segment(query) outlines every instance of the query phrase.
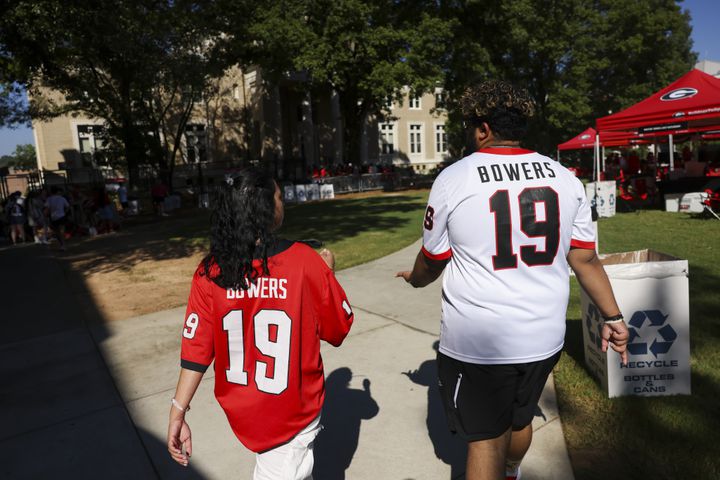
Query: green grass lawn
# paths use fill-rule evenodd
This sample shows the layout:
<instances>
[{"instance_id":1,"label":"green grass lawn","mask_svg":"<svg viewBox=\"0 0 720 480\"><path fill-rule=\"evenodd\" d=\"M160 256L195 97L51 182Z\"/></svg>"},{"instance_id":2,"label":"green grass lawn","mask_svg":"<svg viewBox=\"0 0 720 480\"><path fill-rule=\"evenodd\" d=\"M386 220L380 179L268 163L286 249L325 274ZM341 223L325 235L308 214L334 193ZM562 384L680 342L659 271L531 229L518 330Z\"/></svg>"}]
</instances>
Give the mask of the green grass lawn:
<instances>
[{"instance_id":1,"label":"green grass lawn","mask_svg":"<svg viewBox=\"0 0 720 480\"><path fill-rule=\"evenodd\" d=\"M699 219L688 215L658 211L639 211L599 220L600 252L607 253L651 248L689 261L692 396L605 398L601 389L584 368L579 290L576 280L572 280L565 353L555 372L560 411L575 473L577 479L687 479L692 478L713 479L720 478L720 449L718 442L720 427L720 222L714 219Z\"/></svg>"},{"instance_id":2,"label":"green grass lawn","mask_svg":"<svg viewBox=\"0 0 720 480\"><path fill-rule=\"evenodd\" d=\"M325 246L335 253L337 262L336 266L338 270L367 262L394 252L411 244L422 236L422 220L429 190L403 192L396 194L387 194L364 198L346 199L299 205L286 206L285 222L277 235L292 239L304 239L313 238L323 241Z\"/></svg>"},{"instance_id":3,"label":"green grass lawn","mask_svg":"<svg viewBox=\"0 0 720 480\"><path fill-rule=\"evenodd\" d=\"M322 241L325 246L336 254L336 269L343 269L385 256L411 244L422 236L422 218L430 190L412 190L398 193L378 193L372 196L356 198L340 197L334 200L286 205L284 222L276 236L293 240L314 239ZM187 250L196 249L206 250L209 245L209 220L207 211L194 211L185 223L176 222L168 224L168 231L160 234L168 238L171 245L180 245ZM161 226L152 226L157 231Z\"/></svg>"}]
</instances>

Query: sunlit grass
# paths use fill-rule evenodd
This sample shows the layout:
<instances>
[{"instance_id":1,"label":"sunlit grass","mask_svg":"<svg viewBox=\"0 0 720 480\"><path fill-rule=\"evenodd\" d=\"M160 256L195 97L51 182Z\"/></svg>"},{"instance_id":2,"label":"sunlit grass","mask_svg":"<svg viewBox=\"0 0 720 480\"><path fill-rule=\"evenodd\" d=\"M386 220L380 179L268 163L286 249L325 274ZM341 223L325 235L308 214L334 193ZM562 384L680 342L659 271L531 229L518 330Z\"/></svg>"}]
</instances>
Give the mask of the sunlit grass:
<instances>
[{"instance_id":1,"label":"sunlit grass","mask_svg":"<svg viewBox=\"0 0 720 480\"><path fill-rule=\"evenodd\" d=\"M276 236L294 240L316 239L322 241L324 246L336 254L336 268L341 269L368 262L396 251L416 241L421 235L422 215L425 208L429 190L419 190L389 194L378 193L374 196L362 198L339 198L327 201L286 205L285 221ZM186 226L178 227L167 237L170 243L180 243L189 248L207 250L209 243L208 219L200 214L190 227Z\"/></svg>"}]
</instances>

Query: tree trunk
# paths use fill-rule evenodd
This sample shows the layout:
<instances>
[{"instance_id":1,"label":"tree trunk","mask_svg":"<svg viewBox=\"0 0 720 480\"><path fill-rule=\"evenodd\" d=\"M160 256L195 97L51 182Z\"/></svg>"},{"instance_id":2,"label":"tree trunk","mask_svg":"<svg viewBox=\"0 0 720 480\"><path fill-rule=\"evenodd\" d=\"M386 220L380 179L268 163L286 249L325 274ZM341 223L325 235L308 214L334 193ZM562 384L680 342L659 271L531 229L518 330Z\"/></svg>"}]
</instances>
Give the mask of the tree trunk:
<instances>
[{"instance_id":1,"label":"tree trunk","mask_svg":"<svg viewBox=\"0 0 720 480\"><path fill-rule=\"evenodd\" d=\"M136 154L137 149L135 145L134 132L131 120L127 116L123 119L122 126L122 133L121 135L124 148L124 154L128 172L129 190L137 190L140 186L140 181L139 160Z\"/></svg>"},{"instance_id":2,"label":"tree trunk","mask_svg":"<svg viewBox=\"0 0 720 480\"><path fill-rule=\"evenodd\" d=\"M356 96L349 94L344 95L340 92L340 103L344 126L343 147L344 152L343 159L354 166L361 164L361 146L365 114L366 116L364 105L359 105Z\"/></svg>"}]
</instances>

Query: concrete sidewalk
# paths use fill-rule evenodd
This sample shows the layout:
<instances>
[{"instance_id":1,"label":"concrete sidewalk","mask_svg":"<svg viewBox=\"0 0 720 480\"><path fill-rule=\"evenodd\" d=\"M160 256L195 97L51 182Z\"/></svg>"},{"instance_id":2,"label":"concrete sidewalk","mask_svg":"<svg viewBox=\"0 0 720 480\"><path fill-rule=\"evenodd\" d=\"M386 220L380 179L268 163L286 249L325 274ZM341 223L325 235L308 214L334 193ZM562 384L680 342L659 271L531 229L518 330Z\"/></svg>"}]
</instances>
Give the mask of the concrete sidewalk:
<instances>
[{"instance_id":1,"label":"concrete sidewalk","mask_svg":"<svg viewBox=\"0 0 720 480\"><path fill-rule=\"evenodd\" d=\"M0 477L9 479L40 478L169 478L240 479L251 478L255 458L238 443L213 395L213 372L209 369L196 395L188 418L193 434L194 453L189 470L172 463L165 449L167 417L179 370L180 327L184 317L184 307L113 323L91 326L91 337L84 328L75 328L0 346L0 370L4 384L0 408ZM317 439L315 480L453 479L464 478L465 449L463 443L448 433L437 390L434 343L439 329L440 281L424 289L413 289L393 276L396 271L410 268L419 247L418 243L382 259L337 273L354 307L356 319L351 333L339 349L323 344L328 393L323 415L324 430ZM551 380L545 388L534 423L535 439L523 466L523 479L573 479L558 414ZM68 382L66 403L58 418L55 396L33 394L24 376L57 389L57 384ZM63 440L68 429L75 429L74 441L68 446ZM48 357L41 362L14 362L16 358ZM6 434L9 420L13 434Z\"/></svg>"}]
</instances>

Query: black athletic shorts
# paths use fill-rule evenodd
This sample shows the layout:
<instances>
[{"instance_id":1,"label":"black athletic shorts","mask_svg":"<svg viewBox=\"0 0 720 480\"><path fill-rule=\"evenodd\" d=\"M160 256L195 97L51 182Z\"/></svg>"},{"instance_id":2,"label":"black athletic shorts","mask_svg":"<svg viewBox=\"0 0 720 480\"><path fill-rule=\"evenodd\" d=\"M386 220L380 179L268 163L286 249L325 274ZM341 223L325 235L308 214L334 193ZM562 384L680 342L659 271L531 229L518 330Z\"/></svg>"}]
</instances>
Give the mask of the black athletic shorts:
<instances>
[{"instance_id":1,"label":"black athletic shorts","mask_svg":"<svg viewBox=\"0 0 720 480\"><path fill-rule=\"evenodd\" d=\"M511 427L515 430L520 430L531 423L541 394L547 379L560 357L561 351L547 359L535 362L518 364L485 365L462 362L438 352L438 369L440 393L445 408L449 429L467 441L476 441L497 438Z\"/></svg>"},{"instance_id":2,"label":"black athletic shorts","mask_svg":"<svg viewBox=\"0 0 720 480\"><path fill-rule=\"evenodd\" d=\"M51 220L51 227L56 230L63 226L67 224L67 218L68 217L64 216L54 220Z\"/></svg>"}]
</instances>

